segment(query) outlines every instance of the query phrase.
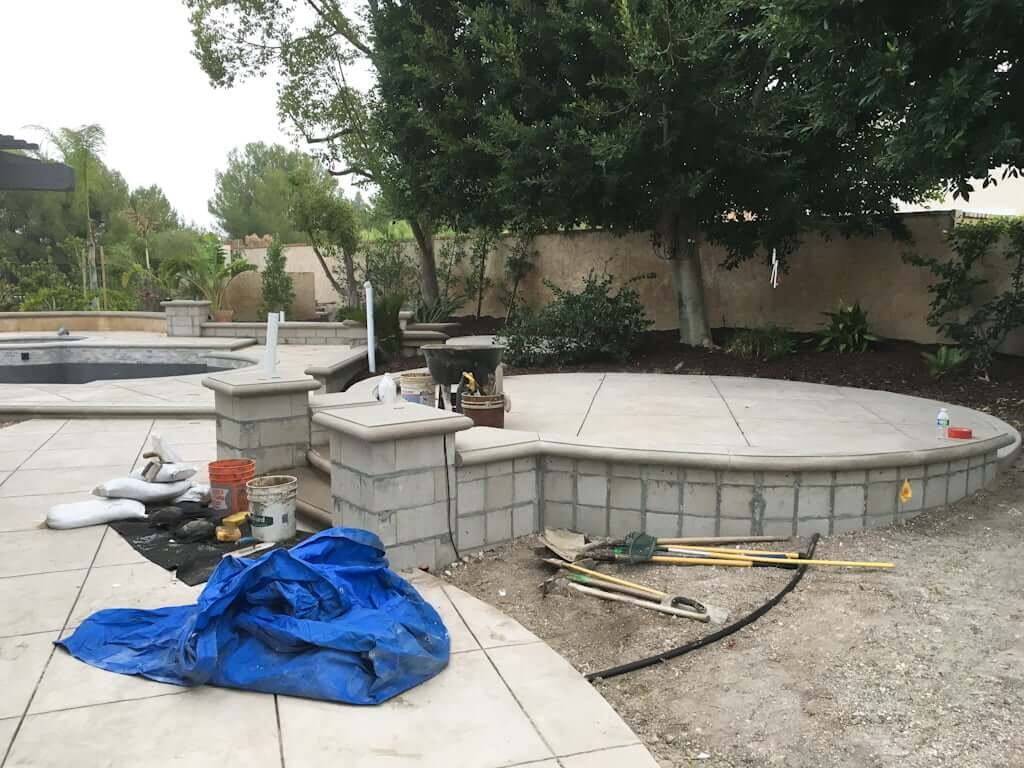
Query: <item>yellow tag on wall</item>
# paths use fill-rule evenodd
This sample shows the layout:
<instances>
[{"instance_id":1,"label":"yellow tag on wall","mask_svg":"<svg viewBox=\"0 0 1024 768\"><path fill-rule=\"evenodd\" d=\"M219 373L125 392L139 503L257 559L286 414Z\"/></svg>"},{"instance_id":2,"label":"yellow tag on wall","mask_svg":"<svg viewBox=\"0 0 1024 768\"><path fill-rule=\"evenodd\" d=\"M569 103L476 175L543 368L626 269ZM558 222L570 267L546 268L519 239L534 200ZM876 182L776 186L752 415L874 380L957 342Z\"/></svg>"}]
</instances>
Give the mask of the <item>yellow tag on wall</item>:
<instances>
[{"instance_id":1,"label":"yellow tag on wall","mask_svg":"<svg viewBox=\"0 0 1024 768\"><path fill-rule=\"evenodd\" d=\"M908 502L912 499L913 495L911 484L910 484L908 479L905 479L899 493L899 501L904 504Z\"/></svg>"}]
</instances>

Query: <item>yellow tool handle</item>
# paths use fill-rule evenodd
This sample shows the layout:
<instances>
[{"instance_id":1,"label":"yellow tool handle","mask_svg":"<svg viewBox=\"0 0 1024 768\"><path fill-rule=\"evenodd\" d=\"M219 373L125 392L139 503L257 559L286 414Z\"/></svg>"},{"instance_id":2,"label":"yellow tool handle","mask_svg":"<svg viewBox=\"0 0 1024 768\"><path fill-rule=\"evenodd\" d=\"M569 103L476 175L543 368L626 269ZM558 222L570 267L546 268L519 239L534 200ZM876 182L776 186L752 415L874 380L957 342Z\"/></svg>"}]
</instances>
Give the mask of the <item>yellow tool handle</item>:
<instances>
[{"instance_id":1,"label":"yellow tool handle","mask_svg":"<svg viewBox=\"0 0 1024 768\"><path fill-rule=\"evenodd\" d=\"M792 552L738 549L697 546L680 546L672 545L664 547L671 551L679 551L690 552L695 551L716 554L762 556L774 555L789 558L798 558L800 554Z\"/></svg>"},{"instance_id":2,"label":"yellow tool handle","mask_svg":"<svg viewBox=\"0 0 1024 768\"><path fill-rule=\"evenodd\" d=\"M744 563L750 564L757 563L763 563L773 565L810 565L890 569L895 567L894 563L827 560L809 560L797 558L787 559L756 557L741 555L729 555L721 554L716 556L718 559L659 557L652 557L651 562L678 562L682 564L697 564L714 565Z\"/></svg>"},{"instance_id":3,"label":"yellow tool handle","mask_svg":"<svg viewBox=\"0 0 1024 768\"><path fill-rule=\"evenodd\" d=\"M558 565L563 568L587 575L593 578L628 587L640 590L659 598L667 598L668 594L641 584L621 579L571 563L551 559L547 561Z\"/></svg>"},{"instance_id":4,"label":"yellow tool handle","mask_svg":"<svg viewBox=\"0 0 1024 768\"><path fill-rule=\"evenodd\" d=\"M648 560L639 561L642 563L647 562L675 565L704 565L721 566L752 567L753 563L748 559L730 559L694 558L659 556L655 555ZM770 562L777 563L781 561L774 560ZM786 560L785 563L794 562Z\"/></svg>"}]
</instances>

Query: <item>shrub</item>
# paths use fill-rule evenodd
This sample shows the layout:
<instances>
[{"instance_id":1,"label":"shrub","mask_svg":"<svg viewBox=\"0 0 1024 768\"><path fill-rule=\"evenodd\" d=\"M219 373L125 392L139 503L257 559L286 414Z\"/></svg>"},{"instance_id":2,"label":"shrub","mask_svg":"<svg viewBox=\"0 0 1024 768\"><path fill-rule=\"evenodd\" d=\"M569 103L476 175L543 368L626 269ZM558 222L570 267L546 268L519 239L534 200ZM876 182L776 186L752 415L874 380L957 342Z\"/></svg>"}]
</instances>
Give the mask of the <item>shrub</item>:
<instances>
[{"instance_id":1,"label":"shrub","mask_svg":"<svg viewBox=\"0 0 1024 768\"><path fill-rule=\"evenodd\" d=\"M926 362L930 375L935 379L940 379L960 369L969 362L969 357L965 351L959 347L941 346L933 353L923 352L922 356Z\"/></svg>"},{"instance_id":2,"label":"shrub","mask_svg":"<svg viewBox=\"0 0 1024 768\"><path fill-rule=\"evenodd\" d=\"M534 268L534 261L538 253L533 247L533 236L526 234L521 234L513 240L504 264L504 275L505 283L501 288L500 294L506 310L506 321L516 311L519 300L519 289L522 282Z\"/></svg>"},{"instance_id":3,"label":"shrub","mask_svg":"<svg viewBox=\"0 0 1024 768\"><path fill-rule=\"evenodd\" d=\"M385 236L375 240L364 242L361 248L363 258L362 281L371 281L376 296L399 296L406 297L419 295L419 273L414 260L406 251L402 242L389 236Z\"/></svg>"},{"instance_id":4,"label":"shrub","mask_svg":"<svg viewBox=\"0 0 1024 768\"><path fill-rule=\"evenodd\" d=\"M497 236L491 231L481 230L475 235L470 244L470 267L464 279L465 294L476 299L475 317L481 317L483 297L492 284L492 280L486 275L487 263L490 252L497 240Z\"/></svg>"},{"instance_id":5,"label":"shrub","mask_svg":"<svg viewBox=\"0 0 1024 768\"><path fill-rule=\"evenodd\" d=\"M383 351L389 355L397 356L401 352L402 332L400 321L400 312L406 298L400 294L391 296L385 295L375 295L374 302L374 330L377 344ZM367 321L367 315L365 307L340 307L336 314L337 321L354 320L365 325Z\"/></svg>"},{"instance_id":6,"label":"shrub","mask_svg":"<svg viewBox=\"0 0 1024 768\"><path fill-rule=\"evenodd\" d=\"M937 280L927 288L932 295L927 323L958 345L976 370L986 375L996 351L1010 332L1024 326L1024 217L1007 217L980 220L958 226L946 235L955 255L949 260L911 255L905 256L906 261L928 269ZM973 269L1001 244L1005 243L1004 257L1010 264L1010 274L1005 289L997 293L984 289L989 281L977 275ZM986 294L988 298L984 301L979 297Z\"/></svg>"},{"instance_id":7,"label":"shrub","mask_svg":"<svg viewBox=\"0 0 1024 768\"><path fill-rule=\"evenodd\" d=\"M870 332L866 311L862 309L858 302L850 306L840 306L836 312L823 312L830 320L820 334L818 345L819 351L831 350L843 353L864 353L878 338Z\"/></svg>"},{"instance_id":8,"label":"shrub","mask_svg":"<svg viewBox=\"0 0 1024 768\"><path fill-rule=\"evenodd\" d=\"M264 269L261 275L263 309L264 313L285 311L287 313L295 299L295 294L293 280L286 270L286 260L280 240L275 236L267 251Z\"/></svg>"},{"instance_id":9,"label":"shrub","mask_svg":"<svg viewBox=\"0 0 1024 768\"><path fill-rule=\"evenodd\" d=\"M793 353L796 346L794 339L787 330L771 324L760 328L744 329L736 332L730 340L726 347L726 352L746 360L771 361Z\"/></svg>"},{"instance_id":10,"label":"shrub","mask_svg":"<svg viewBox=\"0 0 1024 768\"><path fill-rule=\"evenodd\" d=\"M457 268L465 258L467 240L464 236L458 235L445 241L441 246L437 265L438 299L433 302L419 301L415 311L415 321L421 323L430 323L443 322L455 314L466 302L466 296L458 292L459 283L456 273Z\"/></svg>"},{"instance_id":11,"label":"shrub","mask_svg":"<svg viewBox=\"0 0 1024 768\"><path fill-rule=\"evenodd\" d=\"M545 285L554 293L554 299L539 310L522 309L515 313L500 336L507 348L506 357L511 364L524 366L541 365L552 361L564 365L603 360L626 361L638 346L641 335L652 323L646 318L638 293L631 283L648 275L632 278L616 291L612 292L613 276L608 274L598 276L592 271L585 277L582 289L578 293L562 289L545 280Z\"/></svg>"}]
</instances>

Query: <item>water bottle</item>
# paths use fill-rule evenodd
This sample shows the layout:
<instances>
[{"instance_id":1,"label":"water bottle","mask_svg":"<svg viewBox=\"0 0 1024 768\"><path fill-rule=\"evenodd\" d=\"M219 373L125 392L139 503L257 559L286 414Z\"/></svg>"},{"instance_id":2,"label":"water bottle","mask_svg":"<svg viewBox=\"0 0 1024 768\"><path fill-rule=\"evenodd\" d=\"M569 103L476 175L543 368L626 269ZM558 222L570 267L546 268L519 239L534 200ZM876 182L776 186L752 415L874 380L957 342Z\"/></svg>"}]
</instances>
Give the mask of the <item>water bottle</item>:
<instances>
[{"instance_id":1,"label":"water bottle","mask_svg":"<svg viewBox=\"0 0 1024 768\"><path fill-rule=\"evenodd\" d=\"M387 405L396 405L398 399L397 392L397 386L394 380L389 373L385 373L379 383L377 388L378 400Z\"/></svg>"},{"instance_id":2,"label":"water bottle","mask_svg":"<svg viewBox=\"0 0 1024 768\"><path fill-rule=\"evenodd\" d=\"M944 407L939 410L936 420L936 440L945 440L948 436L948 429L950 421L948 411Z\"/></svg>"}]
</instances>

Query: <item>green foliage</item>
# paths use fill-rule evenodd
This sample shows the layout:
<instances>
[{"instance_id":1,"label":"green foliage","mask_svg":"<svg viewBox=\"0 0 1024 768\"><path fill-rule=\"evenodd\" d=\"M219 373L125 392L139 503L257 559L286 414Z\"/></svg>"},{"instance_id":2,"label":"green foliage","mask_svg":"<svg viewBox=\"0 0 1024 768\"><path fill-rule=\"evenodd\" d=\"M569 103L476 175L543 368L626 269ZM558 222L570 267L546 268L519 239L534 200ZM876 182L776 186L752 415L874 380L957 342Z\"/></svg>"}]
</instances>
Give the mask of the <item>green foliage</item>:
<instances>
[{"instance_id":1,"label":"green foliage","mask_svg":"<svg viewBox=\"0 0 1024 768\"><path fill-rule=\"evenodd\" d=\"M966 352L959 347L947 346L940 346L934 353L922 352L922 356L933 379L940 379L962 369L970 360Z\"/></svg>"},{"instance_id":2,"label":"green foliage","mask_svg":"<svg viewBox=\"0 0 1024 768\"><path fill-rule=\"evenodd\" d=\"M729 341L725 348L726 352L746 360L768 362L787 356L795 352L796 348L796 343L790 332L783 328L771 324L759 328L743 329L736 332Z\"/></svg>"},{"instance_id":3,"label":"green foliage","mask_svg":"<svg viewBox=\"0 0 1024 768\"><path fill-rule=\"evenodd\" d=\"M398 356L401 350L402 332L400 321L400 312L405 301L404 295L400 294L375 296L374 305L374 317L375 333L378 345L387 355ZM336 317L337 321L354 320L364 325L367 323L367 315L365 307L342 307L337 310Z\"/></svg>"},{"instance_id":4,"label":"green foliage","mask_svg":"<svg viewBox=\"0 0 1024 768\"><path fill-rule=\"evenodd\" d=\"M277 234L286 244L304 240L304 231L292 223L291 210L294 178L300 174L315 180L318 185L334 188L334 181L309 155L277 145L269 145L258 142L246 144L242 150L235 149L229 153L226 170L217 172L214 196L209 203L209 210L229 238L240 239L252 234L260 235Z\"/></svg>"},{"instance_id":5,"label":"green foliage","mask_svg":"<svg viewBox=\"0 0 1024 768\"><path fill-rule=\"evenodd\" d=\"M534 261L539 253L534 249L532 236L519 235L512 242L504 263L504 272L505 284L501 286L500 292L506 309L506 321L516 309L519 298L519 289L522 282L534 268Z\"/></svg>"},{"instance_id":6,"label":"green foliage","mask_svg":"<svg viewBox=\"0 0 1024 768\"><path fill-rule=\"evenodd\" d=\"M267 251L264 269L261 275L263 308L264 313L285 311L289 310L295 298L293 280L286 270L286 260L280 239L275 237Z\"/></svg>"},{"instance_id":7,"label":"green foliage","mask_svg":"<svg viewBox=\"0 0 1024 768\"><path fill-rule=\"evenodd\" d=\"M223 248L217 236L210 234L201 237L196 250L164 262L161 268L163 279L176 286L176 294L191 298L200 297L210 302L211 312L223 309L226 290L231 281L241 273L255 270L255 266L241 258L238 254L232 253L229 259L225 260L222 252Z\"/></svg>"},{"instance_id":8,"label":"green foliage","mask_svg":"<svg viewBox=\"0 0 1024 768\"><path fill-rule=\"evenodd\" d=\"M847 306L841 305L837 311L822 313L830 319L819 335L820 337L817 347L819 351L831 350L841 353L862 353L867 351L872 343L879 339L870 332L866 311L857 303Z\"/></svg>"},{"instance_id":9,"label":"green foliage","mask_svg":"<svg viewBox=\"0 0 1024 768\"><path fill-rule=\"evenodd\" d=\"M406 297L418 294L419 284L418 270L414 260L409 256L403 242L386 237L362 244L361 248L363 260L363 280L371 282L376 296L401 296L404 301Z\"/></svg>"},{"instance_id":10,"label":"green foliage","mask_svg":"<svg viewBox=\"0 0 1024 768\"><path fill-rule=\"evenodd\" d=\"M415 321L419 323L435 323L447 321L466 303L466 296L461 292L462 284L458 274L461 264L465 261L468 239L463 235L455 235L442 241L437 265L438 297L435 301L427 301L421 297L415 309Z\"/></svg>"},{"instance_id":11,"label":"green foliage","mask_svg":"<svg viewBox=\"0 0 1024 768\"><path fill-rule=\"evenodd\" d=\"M489 254L499 238L495 232L488 230L480 230L471 238L469 246L469 267L464 278L464 287L466 294L476 300L476 306L475 317L480 318L482 309L483 296L493 283L486 273Z\"/></svg>"},{"instance_id":12,"label":"green foliage","mask_svg":"<svg viewBox=\"0 0 1024 768\"><path fill-rule=\"evenodd\" d=\"M613 293L614 275L597 275L592 271L585 277L583 287L577 292L561 289L548 281L544 283L554 295L553 300L538 310L523 308L514 314L500 335L501 343L506 345L505 359L513 365L534 366L550 364L567 365L606 360L625 362L636 349L642 334L652 323L645 316L639 294L631 283L650 276L639 276L628 281Z\"/></svg>"},{"instance_id":13,"label":"green foliage","mask_svg":"<svg viewBox=\"0 0 1024 768\"><path fill-rule=\"evenodd\" d=\"M941 334L957 344L977 371L986 374L997 349L1011 332L1024 326L1024 217L1006 217L979 220L961 224L948 234L948 240L955 254L952 260L908 255L905 260L929 270L937 280L927 288L932 295L927 322ZM1003 258L1009 263L1009 277L1002 291L994 290L988 280L978 275L977 268L988 258L993 260L1001 249Z\"/></svg>"}]
</instances>

